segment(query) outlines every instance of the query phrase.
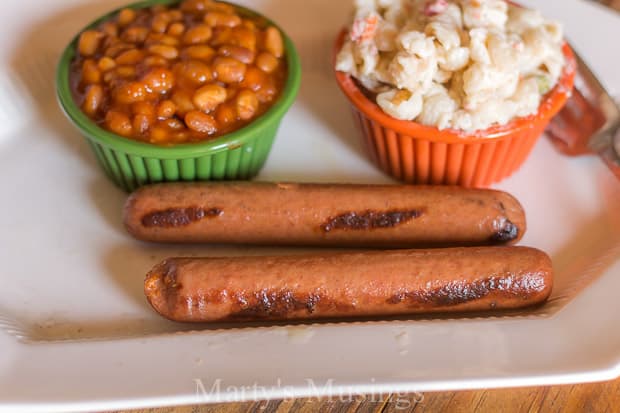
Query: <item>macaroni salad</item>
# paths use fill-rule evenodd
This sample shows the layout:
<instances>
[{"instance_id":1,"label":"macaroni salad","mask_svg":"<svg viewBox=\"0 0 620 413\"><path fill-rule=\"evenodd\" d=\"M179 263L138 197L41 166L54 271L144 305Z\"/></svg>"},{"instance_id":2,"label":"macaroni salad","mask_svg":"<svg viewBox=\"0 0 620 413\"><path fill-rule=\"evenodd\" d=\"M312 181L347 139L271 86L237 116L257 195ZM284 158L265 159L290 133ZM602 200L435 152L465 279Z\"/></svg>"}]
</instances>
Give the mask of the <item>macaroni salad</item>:
<instances>
[{"instance_id":1,"label":"macaroni salad","mask_svg":"<svg viewBox=\"0 0 620 413\"><path fill-rule=\"evenodd\" d=\"M558 23L544 19L539 12L514 5L502 0L355 0L355 14L346 39L337 57L336 70L351 74L366 89L376 95L376 102L386 113L397 119L412 120L427 125L471 132L487 128L496 124L505 124L515 117L527 116L537 112L542 96L556 85L564 65L562 28Z\"/></svg>"}]
</instances>

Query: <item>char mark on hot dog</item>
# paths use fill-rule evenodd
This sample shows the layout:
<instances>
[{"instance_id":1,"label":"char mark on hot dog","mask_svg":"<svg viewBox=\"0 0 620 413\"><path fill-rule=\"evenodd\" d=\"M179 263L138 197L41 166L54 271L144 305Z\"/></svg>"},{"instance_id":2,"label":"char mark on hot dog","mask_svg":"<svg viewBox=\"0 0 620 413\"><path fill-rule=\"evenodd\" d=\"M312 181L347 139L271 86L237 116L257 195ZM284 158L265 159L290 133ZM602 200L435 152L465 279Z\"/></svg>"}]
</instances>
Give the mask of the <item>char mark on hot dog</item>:
<instances>
[{"instance_id":1,"label":"char mark on hot dog","mask_svg":"<svg viewBox=\"0 0 620 413\"><path fill-rule=\"evenodd\" d=\"M387 302L391 304L395 304L403 302L409 302L412 306L416 306L420 304L430 304L440 306L448 306L460 304L480 299L488 295L492 292L499 292L511 297L527 296L543 291L546 287L544 280L537 274L529 274L517 276L513 274L500 277L490 277L470 282L452 282L438 288L432 289L426 289L411 291L403 291L390 297Z\"/></svg>"},{"instance_id":2,"label":"char mark on hot dog","mask_svg":"<svg viewBox=\"0 0 620 413\"><path fill-rule=\"evenodd\" d=\"M324 232L329 232L336 229L349 230L364 230L378 228L388 228L393 227L419 217L423 214L421 209L414 209L410 210L378 211L369 210L362 212L349 212L338 215L334 217L330 217L321 227Z\"/></svg>"},{"instance_id":3,"label":"char mark on hot dog","mask_svg":"<svg viewBox=\"0 0 620 413\"><path fill-rule=\"evenodd\" d=\"M517 226L512 222L508 219L503 217L495 221L494 225L497 229L495 233L491 237L491 241L496 242L509 242L517 239L521 237L518 226Z\"/></svg>"},{"instance_id":4,"label":"char mark on hot dog","mask_svg":"<svg viewBox=\"0 0 620 413\"><path fill-rule=\"evenodd\" d=\"M221 209L217 208L185 207L186 208L170 208L163 210L158 210L147 213L141 219L142 225L147 228L156 227L165 228L186 226L194 222L207 218L220 216L223 212Z\"/></svg>"}]
</instances>

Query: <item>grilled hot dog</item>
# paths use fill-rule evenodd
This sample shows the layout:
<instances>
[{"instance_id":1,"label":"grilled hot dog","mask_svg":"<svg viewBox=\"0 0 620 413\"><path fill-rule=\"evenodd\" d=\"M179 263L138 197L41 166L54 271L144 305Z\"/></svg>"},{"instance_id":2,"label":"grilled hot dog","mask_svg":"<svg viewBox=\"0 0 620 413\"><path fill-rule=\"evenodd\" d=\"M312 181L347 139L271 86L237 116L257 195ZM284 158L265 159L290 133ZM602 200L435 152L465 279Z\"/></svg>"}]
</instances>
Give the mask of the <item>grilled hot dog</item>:
<instances>
[{"instance_id":1,"label":"grilled hot dog","mask_svg":"<svg viewBox=\"0 0 620 413\"><path fill-rule=\"evenodd\" d=\"M297 256L211 258L171 258L160 263L147 274L144 287L147 299L158 313L172 320L188 322L202 322L256 320L281 320L398 315L422 313L477 311L520 308L543 302L549 296L552 285L552 267L549 257L539 250L525 247L474 247L424 250L400 250Z\"/></svg>"},{"instance_id":2,"label":"grilled hot dog","mask_svg":"<svg viewBox=\"0 0 620 413\"><path fill-rule=\"evenodd\" d=\"M397 247L480 245L506 244L515 242L521 238L526 228L524 211L518 201L507 193L493 190L395 185L298 184L240 182L236 183L175 183L154 185L140 188L129 197L124 210L124 222L127 229L136 238L149 241L286 245L320 245Z\"/></svg>"}]
</instances>

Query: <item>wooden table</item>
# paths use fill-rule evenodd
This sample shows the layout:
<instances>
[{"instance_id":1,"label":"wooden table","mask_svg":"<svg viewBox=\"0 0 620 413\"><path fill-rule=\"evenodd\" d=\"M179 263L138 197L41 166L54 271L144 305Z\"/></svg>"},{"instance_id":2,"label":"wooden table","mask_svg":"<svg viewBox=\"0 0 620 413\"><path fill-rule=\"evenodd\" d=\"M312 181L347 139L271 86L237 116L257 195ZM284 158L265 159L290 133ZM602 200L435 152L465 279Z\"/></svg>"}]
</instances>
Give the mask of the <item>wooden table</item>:
<instances>
[{"instance_id":1,"label":"wooden table","mask_svg":"<svg viewBox=\"0 0 620 413\"><path fill-rule=\"evenodd\" d=\"M203 413L214 412L235 413L256 412L274 413L297 412L303 413L320 412L362 413L395 412L473 412L592 412L599 413L620 411L620 379L609 382L572 385L505 389L428 393L422 394L418 393L401 396L393 394L382 399L361 396L341 401L337 397L332 400L308 399L283 400L237 403L229 403L125 411L113 413ZM620 0L596 0L613 8L620 11Z\"/></svg>"},{"instance_id":2,"label":"wooden table","mask_svg":"<svg viewBox=\"0 0 620 413\"><path fill-rule=\"evenodd\" d=\"M324 412L354 413L439 412L490 412L494 413L525 412L563 413L568 412L591 412L595 413L616 412L620 407L620 379L610 382L592 384L489 390L411 394L403 396L392 395L381 400L377 396L374 400L369 397L354 397L350 400L341 401L336 398L332 400L306 399L264 401L260 402L234 403L134 410L114 413L208 413L212 412L239 413L253 412L262 413L276 413L297 412L301 413Z\"/></svg>"}]
</instances>

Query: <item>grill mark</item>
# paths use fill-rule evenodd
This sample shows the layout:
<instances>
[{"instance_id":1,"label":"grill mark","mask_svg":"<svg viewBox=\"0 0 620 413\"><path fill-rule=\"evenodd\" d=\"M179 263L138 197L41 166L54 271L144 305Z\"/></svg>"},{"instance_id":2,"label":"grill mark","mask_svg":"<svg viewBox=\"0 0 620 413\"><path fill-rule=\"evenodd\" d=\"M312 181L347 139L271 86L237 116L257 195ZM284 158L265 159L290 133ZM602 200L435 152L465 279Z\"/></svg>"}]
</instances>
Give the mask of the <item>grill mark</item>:
<instances>
[{"instance_id":1,"label":"grill mark","mask_svg":"<svg viewBox=\"0 0 620 413\"><path fill-rule=\"evenodd\" d=\"M519 234L518 226L505 217L500 217L493 222L493 226L496 231L491 235L490 240L494 242L508 242L518 238Z\"/></svg>"},{"instance_id":2,"label":"grill mark","mask_svg":"<svg viewBox=\"0 0 620 413\"><path fill-rule=\"evenodd\" d=\"M289 290L277 291L262 290L254 293L249 297L243 294L239 294L234 297L235 305L239 309L226 317L226 319L242 320L283 318L295 311L304 310L308 314L313 314L316 310L319 303L328 304L320 294L316 293L310 293L306 295L300 296Z\"/></svg>"},{"instance_id":3,"label":"grill mark","mask_svg":"<svg viewBox=\"0 0 620 413\"><path fill-rule=\"evenodd\" d=\"M491 277L471 282L459 281L451 282L438 288L432 289L425 289L410 291L402 291L385 300L389 304L398 304L405 301L414 306L421 304L429 304L437 306L452 306L480 299L492 293L500 294L517 297L522 296L525 298L534 293L542 292L545 288L544 277L537 273L532 273L524 275L518 276L514 274L508 276L498 277Z\"/></svg>"},{"instance_id":4,"label":"grill mark","mask_svg":"<svg viewBox=\"0 0 620 413\"><path fill-rule=\"evenodd\" d=\"M167 228L174 227L186 226L206 218L210 218L219 216L223 214L222 210L218 208L211 208L207 209L199 207L189 207L187 208L171 208L164 210L153 211L143 216L141 221L143 226L148 228L153 227Z\"/></svg>"},{"instance_id":5,"label":"grill mark","mask_svg":"<svg viewBox=\"0 0 620 413\"><path fill-rule=\"evenodd\" d=\"M367 210L363 212L348 212L329 218L320 227L323 232L327 233L335 229L350 230L361 230L381 228L391 228L416 218L420 217L424 212L420 209L413 209L411 210L375 211L371 210Z\"/></svg>"},{"instance_id":6,"label":"grill mark","mask_svg":"<svg viewBox=\"0 0 620 413\"><path fill-rule=\"evenodd\" d=\"M319 303L323 309L326 307L340 309L352 307L342 303L338 303L325 297L317 292L312 292L305 294L297 294L293 291L289 290L274 291L265 289L248 294L240 293L229 296L232 300L234 310L222 320L265 320L282 318L286 318L294 312L298 311L302 311L309 315L314 314L318 309ZM221 291L211 291L205 295L207 302L216 304L227 300L222 296Z\"/></svg>"}]
</instances>

